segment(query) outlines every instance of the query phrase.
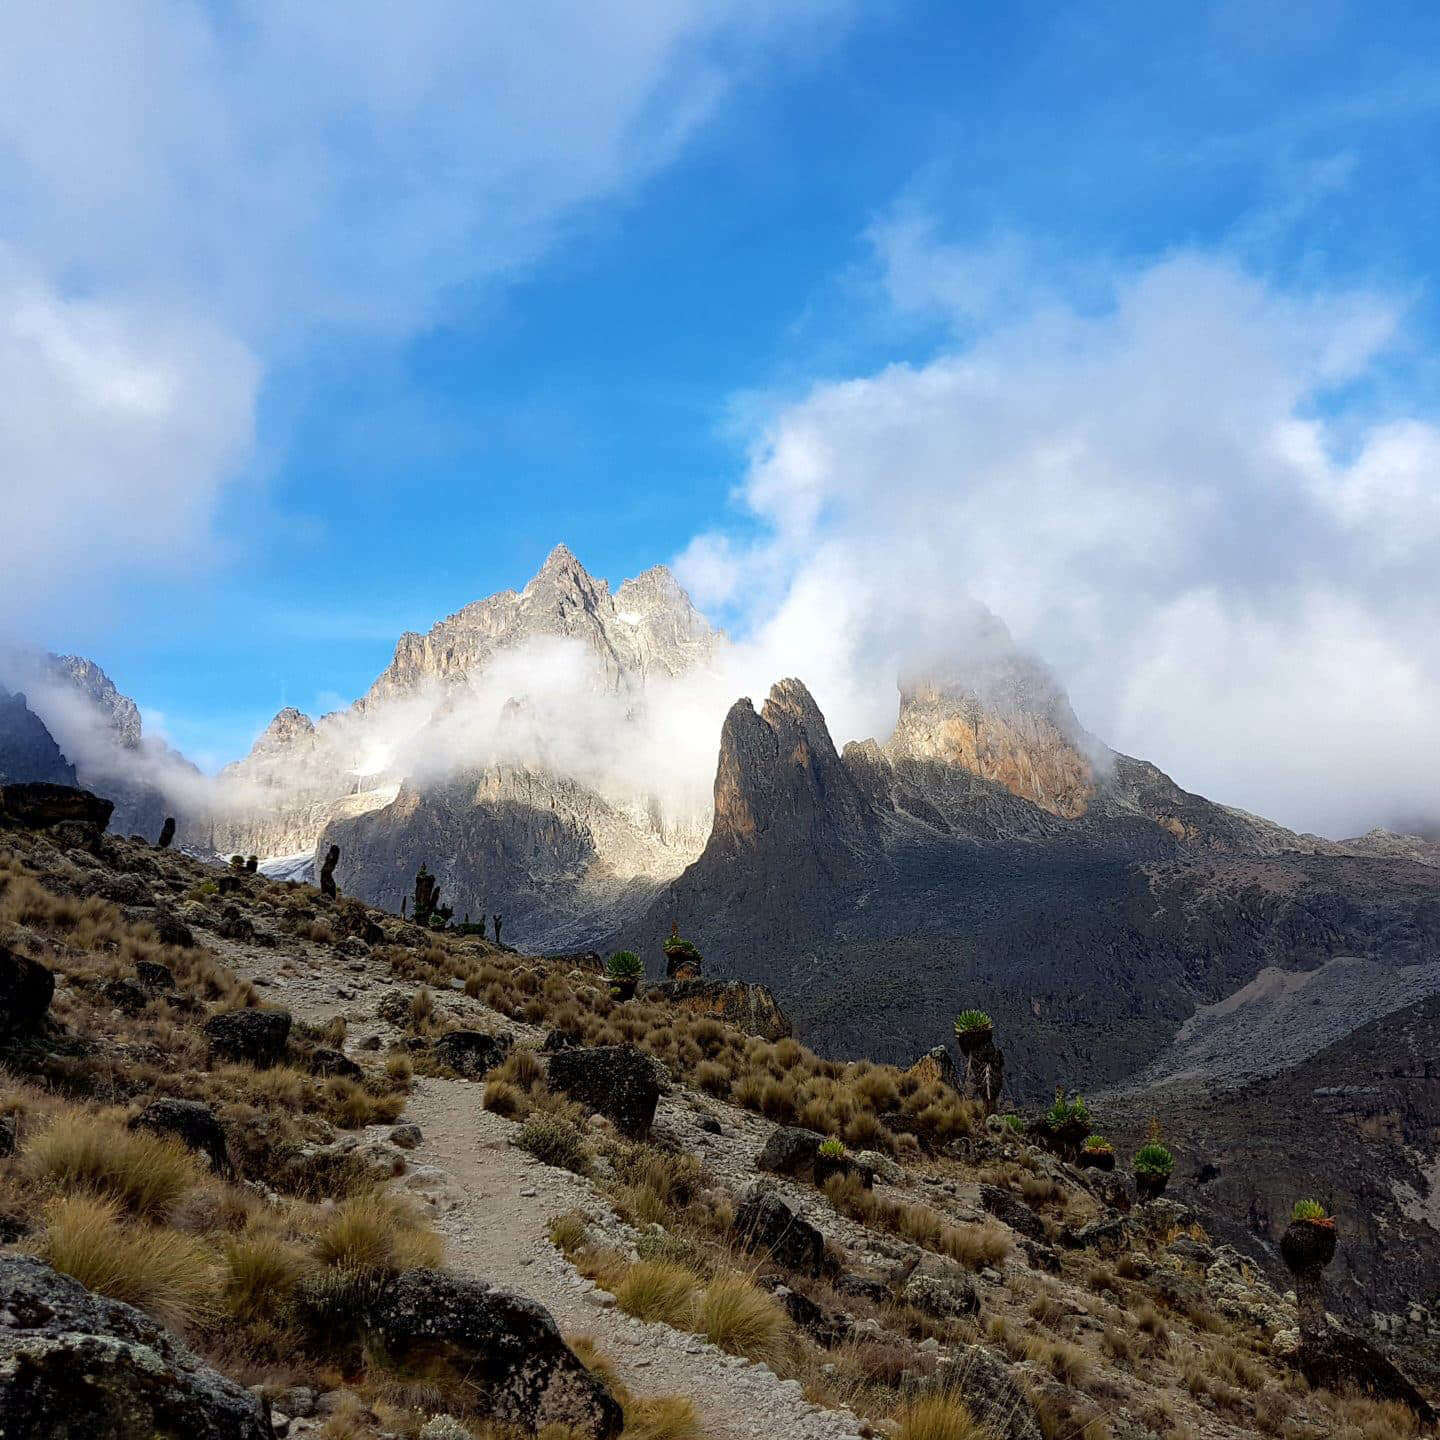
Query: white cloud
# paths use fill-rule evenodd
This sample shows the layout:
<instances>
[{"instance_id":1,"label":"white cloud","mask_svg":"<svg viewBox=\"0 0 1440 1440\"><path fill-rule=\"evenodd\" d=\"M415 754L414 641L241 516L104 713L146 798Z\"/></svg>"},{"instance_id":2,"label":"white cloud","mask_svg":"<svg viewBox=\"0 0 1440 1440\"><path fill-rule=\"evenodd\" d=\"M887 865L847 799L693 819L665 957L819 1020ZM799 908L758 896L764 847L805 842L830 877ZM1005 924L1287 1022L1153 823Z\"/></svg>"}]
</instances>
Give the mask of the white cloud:
<instances>
[{"instance_id":1,"label":"white cloud","mask_svg":"<svg viewBox=\"0 0 1440 1440\"><path fill-rule=\"evenodd\" d=\"M682 577L734 605L740 633L794 660L843 739L889 733L896 669L943 654L978 598L1066 680L1082 722L1113 745L1158 761L1186 785L1302 827L1335 834L1401 814L1440 813L1440 759L1433 746L1433 716L1440 712L1440 640L1428 618L1440 601L1440 575L1429 562L1440 523L1440 428L1422 415L1374 421L1346 402L1386 359L1402 317L1386 298L1366 293L1287 295L1216 256L1180 254L1112 278L1111 304L1078 314L1036 290L1034 304L921 366L894 366L864 379L822 384L775 415L756 444L741 499L758 540L702 535L677 562ZM944 247L935 255L934 305L950 308L962 334L980 310L956 269L963 257ZM924 252L913 226L902 248L880 246L882 259L904 258L902 297L909 308L923 304Z\"/></svg>"},{"instance_id":2,"label":"white cloud","mask_svg":"<svg viewBox=\"0 0 1440 1440\"><path fill-rule=\"evenodd\" d=\"M264 365L329 329L405 335L430 322L451 286L478 284L536 260L591 203L623 195L670 161L731 90L772 56L813 50L848 12L850 0L801 0L781 7L747 0L633 0L602 6L557 0L523 3L260 0L231 8L157 0L17 0L6 7L0 89L0 503L27 536L30 558L0 585L0 623L19 630L56 606L87 604L125 571L206 556L215 508L247 456Z\"/></svg>"}]
</instances>

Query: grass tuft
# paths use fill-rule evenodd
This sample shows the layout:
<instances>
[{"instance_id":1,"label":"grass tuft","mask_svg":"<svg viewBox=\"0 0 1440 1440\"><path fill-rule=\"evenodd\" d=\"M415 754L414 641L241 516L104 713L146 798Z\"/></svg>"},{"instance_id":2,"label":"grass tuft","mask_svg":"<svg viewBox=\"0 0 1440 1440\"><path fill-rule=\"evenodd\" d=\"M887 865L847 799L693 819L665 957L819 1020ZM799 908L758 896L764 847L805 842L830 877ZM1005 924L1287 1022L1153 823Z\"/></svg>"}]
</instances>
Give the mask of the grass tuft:
<instances>
[{"instance_id":1,"label":"grass tuft","mask_svg":"<svg viewBox=\"0 0 1440 1440\"><path fill-rule=\"evenodd\" d=\"M112 1200L134 1215L150 1220L162 1220L171 1213L182 1196L202 1180L201 1170L191 1154L178 1143L141 1131L129 1131L121 1123L100 1117L62 1114L26 1148L23 1166L32 1179L66 1194L85 1192Z\"/></svg>"},{"instance_id":2,"label":"grass tuft","mask_svg":"<svg viewBox=\"0 0 1440 1440\"><path fill-rule=\"evenodd\" d=\"M38 1244L39 1254L57 1270L76 1279L93 1291L138 1307L168 1329L183 1330L206 1314L215 1288L215 1268L210 1251L200 1241L176 1231L126 1219L115 1201L77 1192L54 1201L47 1211L45 1229Z\"/></svg>"},{"instance_id":3,"label":"grass tuft","mask_svg":"<svg viewBox=\"0 0 1440 1440\"><path fill-rule=\"evenodd\" d=\"M792 1328L789 1319L772 1297L760 1290L744 1275L733 1273L719 1275L707 1288L700 1306L698 1317L700 1331L713 1343L727 1352L772 1365L780 1361L789 1348Z\"/></svg>"}]
</instances>

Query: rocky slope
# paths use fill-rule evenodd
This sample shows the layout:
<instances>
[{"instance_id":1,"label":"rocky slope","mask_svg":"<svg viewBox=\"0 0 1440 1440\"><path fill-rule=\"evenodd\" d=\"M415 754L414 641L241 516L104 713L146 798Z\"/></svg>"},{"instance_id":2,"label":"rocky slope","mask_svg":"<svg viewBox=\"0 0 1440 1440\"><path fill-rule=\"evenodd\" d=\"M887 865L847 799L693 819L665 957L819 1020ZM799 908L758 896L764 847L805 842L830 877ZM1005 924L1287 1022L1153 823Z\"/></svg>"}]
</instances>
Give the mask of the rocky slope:
<instances>
[{"instance_id":1,"label":"rocky slope","mask_svg":"<svg viewBox=\"0 0 1440 1440\"><path fill-rule=\"evenodd\" d=\"M1135 1205L1124 1174L1101 1180L969 1106L940 1082L867 1065L827 1065L790 1040L770 1043L648 997L616 1004L576 962L507 954L474 938L426 934L386 913L253 875L225 878L174 851L45 827L0 830L0 986L45 971L55 989L0 1029L7 1074L0 1144L0 1271L23 1301L0 1312L0 1405L28 1435L89 1435L121 1413L144 1433L470 1440L494 1417L532 1433L559 1417L581 1435L649 1440L754 1440L777 1434L833 1440L883 1433L907 1440L944 1433L984 1440L1278 1434L1311 1440L1408 1440L1422 1431L1411 1409L1298 1381L1310 1363L1292 1299L1168 1199ZM105 1134L100 1186L129 1197L146 1132L184 1115L192 1162L171 1147L144 1153L146 1189L107 1210L64 1167L64 1136ZM826 1133L863 1131L870 1150L841 1146L844 1175L817 1177L821 1133L774 1124L787 1103ZM1355 1379L1398 1392L1384 1353L1344 1331ZM567 1086L620 1054L629 1078L576 1105ZM109 1228L111 1266L65 1244L75 1216ZM68 1265L96 1288L135 1286L124 1305L57 1275ZM1363 1221L1341 1215L1339 1273ZM374 1258L359 1284L349 1259L362 1241ZM457 1072L445 1058L485 1053Z\"/></svg>"}]
</instances>

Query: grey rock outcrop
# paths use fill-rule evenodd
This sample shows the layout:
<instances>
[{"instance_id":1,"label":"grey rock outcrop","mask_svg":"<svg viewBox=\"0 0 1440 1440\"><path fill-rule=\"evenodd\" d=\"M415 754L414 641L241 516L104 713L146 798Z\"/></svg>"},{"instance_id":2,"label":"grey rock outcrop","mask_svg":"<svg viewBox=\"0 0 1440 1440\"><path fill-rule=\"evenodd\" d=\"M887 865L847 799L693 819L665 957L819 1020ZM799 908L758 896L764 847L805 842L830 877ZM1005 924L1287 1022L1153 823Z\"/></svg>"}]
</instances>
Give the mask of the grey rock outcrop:
<instances>
[{"instance_id":1,"label":"grey rock outcrop","mask_svg":"<svg viewBox=\"0 0 1440 1440\"><path fill-rule=\"evenodd\" d=\"M156 1436L184 1436L188 1440L273 1440L267 1407L256 1396L208 1367L135 1308L99 1296L35 1258L0 1254L0 1428L7 1440L150 1440Z\"/></svg>"},{"instance_id":2,"label":"grey rock outcrop","mask_svg":"<svg viewBox=\"0 0 1440 1440\"><path fill-rule=\"evenodd\" d=\"M759 983L730 980L692 978L668 980L645 986L644 997L647 1001L663 1002L696 1017L709 1016L763 1039L774 1041L789 1037L792 1032L791 1024L769 987Z\"/></svg>"}]
</instances>

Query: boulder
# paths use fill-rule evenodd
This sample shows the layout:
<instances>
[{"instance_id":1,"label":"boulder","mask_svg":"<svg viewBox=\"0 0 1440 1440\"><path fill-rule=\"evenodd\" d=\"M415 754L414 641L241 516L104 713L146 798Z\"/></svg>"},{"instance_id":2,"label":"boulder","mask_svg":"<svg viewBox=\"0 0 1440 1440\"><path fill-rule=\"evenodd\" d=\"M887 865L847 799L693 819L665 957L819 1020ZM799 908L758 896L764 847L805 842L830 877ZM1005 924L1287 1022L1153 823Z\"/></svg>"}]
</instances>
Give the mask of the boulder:
<instances>
[{"instance_id":1,"label":"boulder","mask_svg":"<svg viewBox=\"0 0 1440 1440\"><path fill-rule=\"evenodd\" d=\"M239 910L237 906L230 904L224 907L219 922L212 927L220 937L241 943L253 942L255 938L255 928L253 922Z\"/></svg>"},{"instance_id":2,"label":"boulder","mask_svg":"<svg viewBox=\"0 0 1440 1440\"><path fill-rule=\"evenodd\" d=\"M441 1035L432 1045L432 1054L435 1060L467 1079L481 1079L490 1070L504 1061L512 1045L511 1037L470 1030L454 1030Z\"/></svg>"},{"instance_id":3,"label":"boulder","mask_svg":"<svg viewBox=\"0 0 1440 1440\"><path fill-rule=\"evenodd\" d=\"M428 1361L447 1360L462 1377L484 1416L532 1432L550 1425L567 1427L572 1434L603 1440L618 1434L623 1422L621 1408L606 1386L588 1371L563 1340L551 1315L536 1302L490 1288L478 1280L438 1270L422 1269L405 1272L370 1305L366 1328L396 1361L416 1350Z\"/></svg>"},{"instance_id":4,"label":"boulder","mask_svg":"<svg viewBox=\"0 0 1440 1440\"><path fill-rule=\"evenodd\" d=\"M165 1098L150 1103L128 1122L131 1129L143 1129L159 1135L177 1139L188 1148L206 1156L214 1172L228 1178L234 1175L223 1128L211 1107L200 1102Z\"/></svg>"},{"instance_id":5,"label":"boulder","mask_svg":"<svg viewBox=\"0 0 1440 1440\"><path fill-rule=\"evenodd\" d=\"M202 1440L273 1440L268 1407L260 1398L208 1367L137 1309L99 1296L35 1258L3 1254L0 1267L0 1431L7 1440L150 1440L157 1436Z\"/></svg>"},{"instance_id":6,"label":"boulder","mask_svg":"<svg viewBox=\"0 0 1440 1440\"><path fill-rule=\"evenodd\" d=\"M282 1010L246 1009L223 1012L212 1017L203 1027L208 1042L211 1062L247 1063L259 1068L268 1068L284 1059L292 1021L290 1013Z\"/></svg>"},{"instance_id":7,"label":"boulder","mask_svg":"<svg viewBox=\"0 0 1440 1440\"><path fill-rule=\"evenodd\" d=\"M1424 1425L1434 1424L1437 1418L1435 1410L1405 1373L1377 1346L1368 1340L1331 1323L1319 1337L1302 1335L1298 1353L1300 1368L1312 1386L1339 1392L1355 1389L1375 1399L1397 1402L1408 1407Z\"/></svg>"},{"instance_id":8,"label":"boulder","mask_svg":"<svg viewBox=\"0 0 1440 1440\"><path fill-rule=\"evenodd\" d=\"M666 1003L697 1017L712 1017L760 1038L776 1042L792 1035L791 1023L766 985L733 980L711 980L691 978L669 980L646 986L644 992L645 1000Z\"/></svg>"},{"instance_id":9,"label":"boulder","mask_svg":"<svg viewBox=\"0 0 1440 1440\"><path fill-rule=\"evenodd\" d=\"M774 1283L773 1293L795 1325L823 1347L832 1349L849 1338L852 1324L846 1317L827 1309L809 1297L783 1284Z\"/></svg>"},{"instance_id":10,"label":"boulder","mask_svg":"<svg viewBox=\"0 0 1440 1440\"><path fill-rule=\"evenodd\" d=\"M756 1182L743 1193L736 1211L732 1229L741 1244L750 1252L766 1250L778 1265L803 1275L819 1276L824 1264L824 1240L820 1231L793 1211L770 1185L774 1182Z\"/></svg>"},{"instance_id":11,"label":"boulder","mask_svg":"<svg viewBox=\"0 0 1440 1440\"><path fill-rule=\"evenodd\" d=\"M114 808L113 802L82 789L44 782L19 782L0 785L0 819L11 825L23 828L43 828L68 822L76 822L103 832L107 827Z\"/></svg>"},{"instance_id":12,"label":"boulder","mask_svg":"<svg viewBox=\"0 0 1440 1440\"><path fill-rule=\"evenodd\" d=\"M1032 1240L1043 1242L1048 1242L1048 1235L1042 1219L1019 1197L1010 1191L996 1186L980 1185L980 1200L986 1210L1018 1233Z\"/></svg>"},{"instance_id":13,"label":"boulder","mask_svg":"<svg viewBox=\"0 0 1440 1440\"><path fill-rule=\"evenodd\" d=\"M780 1126L771 1134L755 1162L759 1170L800 1180L813 1181L820 1147L826 1137L816 1131L794 1126Z\"/></svg>"},{"instance_id":14,"label":"boulder","mask_svg":"<svg viewBox=\"0 0 1440 1440\"><path fill-rule=\"evenodd\" d=\"M620 1132L637 1140L648 1136L661 1091L662 1072L652 1058L633 1046L578 1047L557 1052L549 1059L548 1085L609 1118Z\"/></svg>"},{"instance_id":15,"label":"boulder","mask_svg":"<svg viewBox=\"0 0 1440 1440\"><path fill-rule=\"evenodd\" d=\"M53 974L45 965L0 946L0 1034L23 1034L37 1029L45 1019L54 993L55 983Z\"/></svg>"},{"instance_id":16,"label":"boulder","mask_svg":"<svg viewBox=\"0 0 1440 1440\"><path fill-rule=\"evenodd\" d=\"M175 977L170 967L155 961L140 960L135 963L136 977L140 985L151 992L164 992L175 989Z\"/></svg>"},{"instance_id":17,"label":"boulder","mask_svg":"<svg viewBox=\"0 0 1440 1440\"><path fill-rule=\"evenodd\" d=\"M1043 1440L1043 1435L1022 1381L1014 1376L1007 1365L981 1345L958 1345L950 1348L954 1361L949 1371L948 1389L964 1402L974 1419L996 1440Z\"/></svg>"},{"instance_id":18,"label":"boulder","mask_svg":"<svg viewBox=\"0 0 1440 1440\"><path fill-rule=\"evenodd\" d=\"M132 924L148 924L153 930L159 943L184 948L192 948L194 944L193 933L176 915L164 906L145 905L138 907L130 907L125 910L126 917Z\"/></svg>"},{"instance_id":19,"label":"boulder","mask_svg":"<svg viewBox=\"0 0 1440 1440\"><path fill-rule=\"evenodd\" d=\"M115 978L105 982L100 990L104 999L124 1014L134 1015L143 1010L150 998L146 991L136 982L121 978Z\"/></svg>"},{"instance_id":20,"label":"boulder","mask_svg":"<svg viewBox=\"0 0 1440 1440\"><path fill-rule=\"evenodd\" d=\"M312 1074L327 1078L336 1077L354 1080L363 1079L363 1072L360 1066L338 1050L326 1047L318 1047L309 1054L308 1061L308 1068Z\"/></svg>"}]
</instances>

